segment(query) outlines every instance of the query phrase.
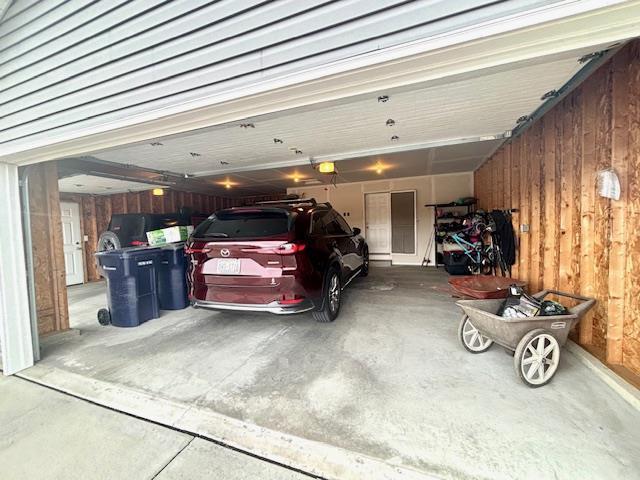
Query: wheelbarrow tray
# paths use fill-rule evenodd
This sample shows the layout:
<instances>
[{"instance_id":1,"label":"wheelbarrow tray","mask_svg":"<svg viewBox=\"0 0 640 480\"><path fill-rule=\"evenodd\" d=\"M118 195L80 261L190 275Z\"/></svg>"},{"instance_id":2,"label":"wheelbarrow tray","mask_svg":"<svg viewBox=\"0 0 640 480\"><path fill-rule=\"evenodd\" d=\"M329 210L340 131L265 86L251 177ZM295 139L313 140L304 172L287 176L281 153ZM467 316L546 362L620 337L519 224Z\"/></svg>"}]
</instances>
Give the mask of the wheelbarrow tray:
<instances>
[{"instance_id":1,"label":"wheelbarrow tray","mask_svg":"<svg viewBox=\"0 0 640 480\"><path fill-rule=\"evenodd\" d=\"M546 330L557 340L560 346L566 343L569 332L580 319L594 304L596 300L552 290L545 290L533 295L536 299L541 300L549 294L572 298L583 302L573 307L568 309L569 313L565 315L545 316L538 316L522 318L509 318L496 315L505 300L499 299L475 300L461 300L456 303L465 313L475 328L483 335L500 345L513 351L526 333L539 328Z\"/></svg>"},{"instance_id":2,"label":"wheelbarrow tray","mask_svg":"<svg viewBox=\"0 0 640 480\"><path fill-rule=\"evenodd\" d=\"M508 277L491 276L481 275L465 276L451 277L448 281L456 293L477 299L493 299L506 298L512 285L523 287L527 284L521 281Z\"/></svg>"}]
</instances>

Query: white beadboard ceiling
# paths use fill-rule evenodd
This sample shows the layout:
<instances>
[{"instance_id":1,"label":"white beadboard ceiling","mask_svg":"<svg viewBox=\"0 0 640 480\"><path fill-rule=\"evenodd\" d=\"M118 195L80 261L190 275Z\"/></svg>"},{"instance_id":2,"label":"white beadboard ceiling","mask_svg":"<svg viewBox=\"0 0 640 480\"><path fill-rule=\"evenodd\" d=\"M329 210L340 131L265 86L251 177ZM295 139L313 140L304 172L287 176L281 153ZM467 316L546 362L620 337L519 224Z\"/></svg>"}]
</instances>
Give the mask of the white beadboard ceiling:
<instances>
[{"instance_id":1,"label":"white beadboard ceiling","mask_svg":"<svg viewBox=\"0 0 640 480\"><path fill-rule=\"evenodd\" d=\"M60 179L58 180L59 192L72 193L97 194L108 194L130 192L147 190L161 186L109 178L90 175L77 175Z\"/></svg>"},{"instance_id":2,"label":"white beadboard ceiling","mask_svg":"<svg viewBox=\"0 0 640 480\"><path fill-rule=\"evenodd\" d=\"M310 157L317 161L327 158L343 161L363 157L370 163L376 154L390 155L399 151L419 151L411 154L396 155L388 159L396 166L387 173L396 177L472 170L490 153L497 143L488 140L514 128L518 117L532 113L542 103L541 96L549 90L559 89L581 68L578 59L585 51L542 60L475 72L447 80L389 90L369 95L267 115L173 136L155 139L158 145L147 142L94 152L93 156L104 160L209 178L217 182L232 180L232 190L259 193L288 186L276 180L293 173L288 167L308 167ZM359 181L363 175L352 173L363 165L337 167L344 181ZM388 102L379 102L378 95L388 95ZM454 148L437 147L457 143L464 144ZM389 118L396 122L392 127L385 125ZM254 127L242 128L241 123L250 123ZM452 155L453 162L440 155ZM467 143L471 140L486 140Z\"/></svg>"},{"instance_id":3,"label":"white beadboard ceiling","mask_svg":"<svg viewBox=\"0 0 640 480\"><path fill-rule=\"evenodd\" d=\"M393 153L370 155L336 162L337 175L335 179L336 183L346 183L382 179L387 179L472 171L499 145L500 140L488 140L490 141L475 142ZM313 169L308 163L304 165L238 172L204 178L214 184L214 188L224 188L220 194L230 197L272 193L277 191L284 192L288 188L325 184L330 185L333 179L331 175L322 174ZM229 190L224 187L227 181L232 186Z\"/></svg>"}]
</instances>

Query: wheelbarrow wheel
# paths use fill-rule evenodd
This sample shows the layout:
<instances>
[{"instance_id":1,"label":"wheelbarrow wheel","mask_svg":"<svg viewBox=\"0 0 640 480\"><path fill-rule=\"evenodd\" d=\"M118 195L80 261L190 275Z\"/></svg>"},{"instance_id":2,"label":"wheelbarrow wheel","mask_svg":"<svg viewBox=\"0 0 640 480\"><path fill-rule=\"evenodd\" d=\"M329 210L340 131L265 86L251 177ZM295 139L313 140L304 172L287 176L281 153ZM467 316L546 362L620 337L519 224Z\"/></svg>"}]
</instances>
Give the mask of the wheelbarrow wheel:
<instances>
[{"instance_id":1,"label":"wheelbarrow wheel","mask_svg":"<svg viewBox=\"0 0 640 480\"><path fill-rule=\"evenodd\" d=\"M538 388L548 383L556 373L560 357L560 347L557 340L547 331L543 329L536 329L525 334L518 344L514 356L514 366L517 374L524 384L532 388Z\"/></svg>"},{"instance_id":2,"label":"wheelbarrow wheel","mask_svg":"<svg viewBox=\"0 0 640 480\"><path fill-rule=\"evenodd\" d=\"M492 346L493 341L479 332L472 324L467 315L464 315L459 325L458 334L460 341L466 350L474 354L485 352Z\"/></svg>"}]
</instances>

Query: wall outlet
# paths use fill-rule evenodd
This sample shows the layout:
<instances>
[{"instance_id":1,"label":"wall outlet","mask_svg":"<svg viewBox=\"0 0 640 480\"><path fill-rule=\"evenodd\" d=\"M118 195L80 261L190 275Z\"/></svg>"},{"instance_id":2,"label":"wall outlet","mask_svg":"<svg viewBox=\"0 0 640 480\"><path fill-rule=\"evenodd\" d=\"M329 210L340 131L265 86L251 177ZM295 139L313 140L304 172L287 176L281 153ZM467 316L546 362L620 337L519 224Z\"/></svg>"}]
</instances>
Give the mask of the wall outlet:
<instances>
[{"instance_id":1,"label":"wall outlet","mask_svg":"<svg viewBox=\"0 0 640 480\"><path fill-rule=\"evenodd\" d=\"M525 233L529 232L530 228L529 224L521 224L520 227L520 231L521 233Z\"/></svg>"},{"instance_id":2,"label":"wall outlet","mask_svg":"<svg viewBox=\"0 0 640 480\"><path fill-rule=\"evenodd\" d=\"M88 239L88 235L83 235L83 240L84 242L88 242L89 238Z\"/></svg>"}]
</instances>

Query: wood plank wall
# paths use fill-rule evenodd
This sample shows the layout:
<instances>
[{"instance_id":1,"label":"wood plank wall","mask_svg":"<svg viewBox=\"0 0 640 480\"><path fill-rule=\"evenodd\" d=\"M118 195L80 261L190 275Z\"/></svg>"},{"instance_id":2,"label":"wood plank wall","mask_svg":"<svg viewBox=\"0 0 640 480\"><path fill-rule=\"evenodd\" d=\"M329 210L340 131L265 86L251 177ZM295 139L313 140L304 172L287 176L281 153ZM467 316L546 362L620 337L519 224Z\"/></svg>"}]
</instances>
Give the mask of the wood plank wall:
<instances>
[{"instance_id":1,"label":"wood plank wall","mask_svg":"<svg viewBox=\"0 0 640 480\"><path fill-rule=\"evenodd\" d=\"M248 196L233 199L233 206L249 206L253 205L258 202L275 201L282 200L287 196L286 192L282 192L284 193L271 194Z\"/></svg>"},{"instance_id":2,"label":"wood plank wall","mask_svg":"<svg viewBox=\"0 0 640 480\"><path fill-rule=\"evenodd\" d=\"M244 205L251 205L258 201L279 200L284 194L231 198L165 189L164 196L153 196L152 190L104 195L97 195L60 193L60 200L76 202L80 205L82 235L87 235L87 240L84 244L85 263L85 281L95 281L100 279L94 256L99 235L106 230L112 214L123 213L172 213L183 207L191 208L195 212L209 215L218 209Z\"/></svg>"},{"instance_id":3,"label":"wood plank wall","mask_svg":"<svg viewBox=\"0 0 640 480\"><path fill-rule=\"evenodd\" d=\"M517 232L521 224L529 225L529 233L519 233L519 252L513 275L528 282L531 292L551 287L597 298L597 306L581 324L575 340L632 382L640 385L640 43L636 40L626 46L558 104L519 136L507 143L475 172L475 190L481 209L518 208L513 220ZM619 176L622 194L619 201L602 198L597 193L597 171L612 167Z\"/></svg>"},{"instance_id":4,"label":"wood plank wall","mask_svg":"<svg viewBox=\"0 0 640 480\"><path fill-rule=\"evenodd\" d=\"M94 281L100 279L94 256L99 235L106 230L112 214L125 213L170 213L175 212L182 207L191 208L194 212L209 214L220 208L225 208L235 205L239 200L210 195L170 190L166 189L164 196L153 196L152 190L104 195L97 195L60 193L60 200L76 202L80 205L82 219L81 224L82 234L88 237L84 244L85 262L85 281Z\"/></svg>"},{"instance_id":5,"label":"wood plank wall","mask_svg":"<svg viewBox=\"0 0 640 480\"><path fill-rule=\"evenodd\" d=\"M56 331L69 329L69 318L67 306L67 297L62 235L61 215L58 197L58 182L57 165L53 162L29 166L29 207L32 236L35 279L36 312L38 320L38 330L40 334L47 334Z\"/></svg>"}]
</instances>

